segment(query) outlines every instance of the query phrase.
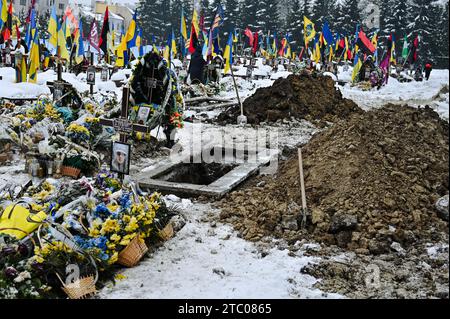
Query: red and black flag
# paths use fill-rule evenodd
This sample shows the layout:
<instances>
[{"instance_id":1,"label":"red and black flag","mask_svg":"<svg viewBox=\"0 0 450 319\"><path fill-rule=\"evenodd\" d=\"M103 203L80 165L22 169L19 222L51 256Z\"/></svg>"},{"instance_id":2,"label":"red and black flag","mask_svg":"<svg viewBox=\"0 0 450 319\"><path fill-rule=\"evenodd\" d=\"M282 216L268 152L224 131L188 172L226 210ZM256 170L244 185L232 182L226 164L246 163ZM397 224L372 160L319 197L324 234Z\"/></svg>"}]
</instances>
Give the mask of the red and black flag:
<instances>
[{"instance_id":1,"label":"red and black flag","mask_svg":"<svg viewBox=\"0 0 450 319\"><path fill-rule=\"evenodd\" d=\"M417 35L412 44L410 56L410 63L412 64L416 62L418 58L418 52L419 42L419 38Z\"/></svg>"},{"instance_id":2,"label":"red and black flag","mask_svg":"<svg viewBox=\"0 0 450 319\"><path fill-rule=\"evenodd\" d=\"M376 49L372 42L371 41L361 29L358 34L358 37L357 44L360 49L363 53L368 55L372 55L375 53Z\"/></svg>"},{"instance_id":3,"label":"red and black flag","mask_svg":"<svg viewBox=\"0 0 450 319\"><path fill-rule=\"evenodd\" d=\"M199 43L198 39L198 35L195 28L194 24L192 24L191 27L191 35L190 40L189 49L188 49L191 54L193 54L196 50L197 47Z\"/></svg>"},{"instance_id":4,"label":"red and black flag","mask_svg":"<svg viewBox=\"0 0 450 319\"><path fill-rule=\"evenodd\" d=\"M108 53L108 49L107 47L108 39L107 39L109 31L109 14L108 7L106 7L106 9L100 37L99 41L99 45L100 49L105 53L106 56Z\"/></svg>"}]
</instances>

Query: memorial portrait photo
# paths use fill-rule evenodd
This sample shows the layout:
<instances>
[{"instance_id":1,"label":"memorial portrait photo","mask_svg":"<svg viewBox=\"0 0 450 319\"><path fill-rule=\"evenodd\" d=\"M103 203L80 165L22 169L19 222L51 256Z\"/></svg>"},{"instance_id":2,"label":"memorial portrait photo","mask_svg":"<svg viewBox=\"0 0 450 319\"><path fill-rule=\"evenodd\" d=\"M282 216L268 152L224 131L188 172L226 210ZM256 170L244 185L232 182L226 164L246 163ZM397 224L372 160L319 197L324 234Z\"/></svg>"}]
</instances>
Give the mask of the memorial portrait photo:
<instances>
[{"instance_id":1,"label":"memorial portrait photo","mask_svg":"<svg viewBox=\"0 0 450 319\"><path fill-rule=\"evenodd\" d=\"M129 175L130 165L130 146L131 145L117 142L113 142L112 145L111 168L111 172L119 173Z\"/></svg>"}]
</instances>

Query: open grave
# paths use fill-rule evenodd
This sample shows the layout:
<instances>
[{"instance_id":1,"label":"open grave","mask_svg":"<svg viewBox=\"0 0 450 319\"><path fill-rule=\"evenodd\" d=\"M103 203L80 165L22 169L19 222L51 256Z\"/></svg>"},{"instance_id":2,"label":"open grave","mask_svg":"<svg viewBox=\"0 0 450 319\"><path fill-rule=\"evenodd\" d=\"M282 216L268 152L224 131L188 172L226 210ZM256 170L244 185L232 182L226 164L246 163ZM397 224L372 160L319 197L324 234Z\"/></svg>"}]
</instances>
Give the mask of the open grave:
<instances>
[{"instance_id":1,"label":"open grave","mask_svg":"<svg viewBox=\"0 0 450 319\"><path fill-rule=\"evenodd\" d=\"M278 150L262 148L258 149L248 149L226 148L219 146L209 146L198 152L193 155L179 156L160 163L159 165L149 172L142 173L136 176L137 182L142 189L156 191L164 193L188 196L202 196L222 197L231 191L240 184L251 176L258 173L262 167L268 167L278 156Z\"/></svg>"}]
</instances>

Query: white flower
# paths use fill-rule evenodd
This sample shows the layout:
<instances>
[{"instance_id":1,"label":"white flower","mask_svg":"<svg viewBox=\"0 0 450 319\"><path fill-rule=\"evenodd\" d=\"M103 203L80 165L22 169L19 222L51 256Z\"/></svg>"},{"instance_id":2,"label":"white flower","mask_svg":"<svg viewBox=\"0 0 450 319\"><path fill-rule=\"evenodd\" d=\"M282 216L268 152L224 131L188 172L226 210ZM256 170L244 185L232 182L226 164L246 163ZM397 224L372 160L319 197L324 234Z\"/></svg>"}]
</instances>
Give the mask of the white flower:
<instances>
[{"instance_id":1,"label":"white flower","mask_svg":"<svg viewBox=\"0 0 450 319\"><path fill-rule=\"evenodd\" d=\"M25 272L21 272L14 280L14 282L19 283L23 282L26 279L30 279L31 277L30 273L27 271L23 271Z\"/></svg>"}]
</instances>

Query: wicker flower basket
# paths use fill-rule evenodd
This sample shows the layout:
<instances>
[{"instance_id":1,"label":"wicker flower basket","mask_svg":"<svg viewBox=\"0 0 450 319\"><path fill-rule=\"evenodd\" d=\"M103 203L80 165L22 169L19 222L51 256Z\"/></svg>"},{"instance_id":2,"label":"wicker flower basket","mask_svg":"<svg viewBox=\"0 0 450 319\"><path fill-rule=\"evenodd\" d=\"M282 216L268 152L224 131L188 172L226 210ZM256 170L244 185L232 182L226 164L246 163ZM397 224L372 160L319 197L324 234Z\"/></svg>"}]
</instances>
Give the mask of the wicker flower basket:
<instances>
[{"instance_id":1,"label":"wicker flower basket","mask_svg":"<svg viewBox=\"0 0 450 319\"><path fill-rule=\"evenodd\" d=\"M83 277L81 277L72 283L67 284L63 280L60 275L56 272L55 273L62 285L62 289L67 295L71 299L83 299L91 297L97 293L96 286L98 279L98 273L96 265L94 259L90 256L86 254L85 256L89 258L92 265L95 269L94 274ZM42 228L42 224L37 231L38 242L42 248L43 244L40 234ZM69 238L73 239L71 235L68 231L61 227L60 228L61 234ZM80 253L85 253L80 251Z\"/></svg>"},{"instance_id":2,"label":"wicker flower basket","mask_svg":"<svg viewBox=\"0 0 450 319\"><path fill-rule=\"evenodd\" d=\"M66 166L62 166L61 170L61 174L64 176L73 177L71 178L78 179L79 176L81 172L81 170L73 167Z\"/></svg>"},{"instance_id":3,"label":"wicker flower basket","mask_svg":"<svg viewBox=\"0 0 450 319\"><path fill-rule=\"evenodd\" d=\"M170 240L173 237L174 233L173 225L170 222L166 227L158 232L159 237L163 240L166 241Z\"/></svg>"},{"instance_id":4,"label":"wicker flower basket","mask_svg":"<svg viewBox=\"0 0 450 319\"><path fill-rule=\"evenodd\" d=\"M127 247L120 252L117 263L123 266L131 268L137 265L144 255L148 252L148 248L144 240L137 236L129 243Z\"/></svg>"},{"instance_id":5,"label":"wicker flower basket","mask_svg":"<svg viewBox=\"0 0 450 319\"><path fill-rule=\"evenodd\" d=\"M60 280L62 284L62 289L67 295L71 299L82 299L90 297L97 293L96 286L96 280L94 276L83 277L79 279L73 283L67 284L64 283L58 274L57 275Z\"/></svg>"}]
</instances>

